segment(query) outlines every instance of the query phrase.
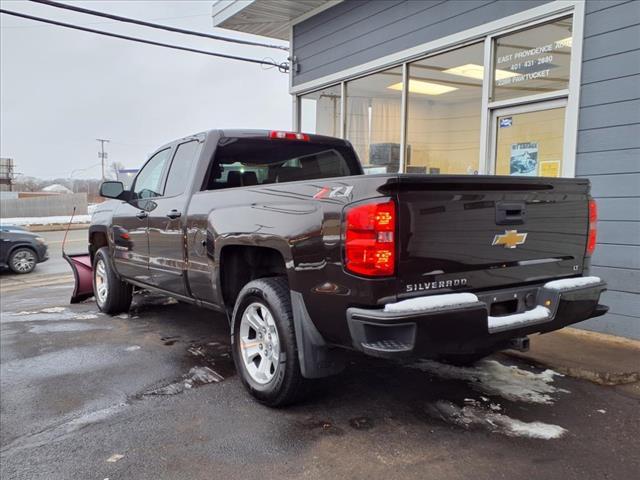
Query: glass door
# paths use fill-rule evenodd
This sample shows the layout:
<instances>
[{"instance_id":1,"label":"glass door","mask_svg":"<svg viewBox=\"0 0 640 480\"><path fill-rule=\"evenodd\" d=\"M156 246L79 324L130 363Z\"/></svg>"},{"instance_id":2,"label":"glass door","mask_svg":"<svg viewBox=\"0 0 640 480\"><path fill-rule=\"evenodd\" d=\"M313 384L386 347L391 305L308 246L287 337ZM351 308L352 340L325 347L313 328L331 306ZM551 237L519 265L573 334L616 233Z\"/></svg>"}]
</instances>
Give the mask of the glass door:
<instances>
[{"instance_id":1,"label":"glass door","mask_svg":"<svg viewBox=\"0 0 640 480\"><path fill-rule=\"evenodd\" d=\"M558 177L562 176L565 135L565 125L566 99L558 100L493 110L492 115L492 146L490 160L489 173L499 175Z\"/></svg>"}]
</instances>

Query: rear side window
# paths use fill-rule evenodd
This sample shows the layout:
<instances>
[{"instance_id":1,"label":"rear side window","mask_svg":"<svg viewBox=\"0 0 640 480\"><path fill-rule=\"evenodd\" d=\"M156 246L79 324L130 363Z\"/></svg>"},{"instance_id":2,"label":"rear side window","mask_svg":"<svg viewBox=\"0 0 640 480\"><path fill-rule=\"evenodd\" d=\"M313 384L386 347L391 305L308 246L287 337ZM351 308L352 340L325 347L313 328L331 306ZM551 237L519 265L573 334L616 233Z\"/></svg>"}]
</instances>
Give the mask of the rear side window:
<instances>
[{"instance_id":1,"label":"rear side window","mask_svg":"<svg viewBox=\"0 0 640 480\"><path fill-rule=\"evenodd\" d=\"M202 145L199 141L193 141L183 143L178 146L174 155L168 175L164 192L164 196L169 197L180 195L185 191L193 164L199 156Z\"/></svg>"},{"instance_id":2,"label":"rear side window","mask_svg":"<svg viewBox=\"0 0 640 480\"><path fill-rule=\"evenodd\" d=\"M261 139L244 139L224 138L218 146L210 167L207 181L202 190L209 190L304 180L338 177L361 174L360 166L351 149L345 146L335 146L304 142L286 142Z\"/></svg>"}]
</instances>

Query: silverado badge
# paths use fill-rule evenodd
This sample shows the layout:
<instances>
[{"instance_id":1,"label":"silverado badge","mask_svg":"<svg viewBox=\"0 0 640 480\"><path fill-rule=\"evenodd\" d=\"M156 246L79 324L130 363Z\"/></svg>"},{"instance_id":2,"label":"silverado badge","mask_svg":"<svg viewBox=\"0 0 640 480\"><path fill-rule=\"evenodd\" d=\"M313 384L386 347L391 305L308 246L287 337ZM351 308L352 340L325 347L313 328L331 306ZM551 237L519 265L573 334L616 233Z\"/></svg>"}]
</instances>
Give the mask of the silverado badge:
<instances>
[{"instance_id":1,"label":"silverado badge","mask_svg":"<svg viewBox=\"0 0 640 480\"><path fill-rule=\"evenodd\" d=\"M506 230L504 234L495 235L493 240L492 245L501 245L507 248L515 249L517 245L521 245L525 243L527 237L527 233L520 233L516 230Z\"/></svg>"}]
</instances>

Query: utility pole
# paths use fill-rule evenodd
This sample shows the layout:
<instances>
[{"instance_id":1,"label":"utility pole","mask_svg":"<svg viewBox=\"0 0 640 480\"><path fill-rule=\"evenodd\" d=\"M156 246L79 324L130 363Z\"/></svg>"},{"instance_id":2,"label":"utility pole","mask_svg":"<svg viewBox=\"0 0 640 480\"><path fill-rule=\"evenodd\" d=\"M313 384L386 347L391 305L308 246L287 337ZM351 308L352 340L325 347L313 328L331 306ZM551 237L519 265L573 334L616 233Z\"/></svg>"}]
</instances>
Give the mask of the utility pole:
<instances>
[{"instance_id":1,"label":"utility pole","mask_svg":"<svg viewBox=\"0 0 640 480\"><path fill-rule=\"evenodd\" d=\"M105 160L108 156L107 152L105 152L104 148L104 144L109 142L109 140L107 139L96 139L101 145L101 150L102 151L98 152L98 156L101 160L102 172L102 179L104 182L105 178Z\"/></svg>"}]
</instances>

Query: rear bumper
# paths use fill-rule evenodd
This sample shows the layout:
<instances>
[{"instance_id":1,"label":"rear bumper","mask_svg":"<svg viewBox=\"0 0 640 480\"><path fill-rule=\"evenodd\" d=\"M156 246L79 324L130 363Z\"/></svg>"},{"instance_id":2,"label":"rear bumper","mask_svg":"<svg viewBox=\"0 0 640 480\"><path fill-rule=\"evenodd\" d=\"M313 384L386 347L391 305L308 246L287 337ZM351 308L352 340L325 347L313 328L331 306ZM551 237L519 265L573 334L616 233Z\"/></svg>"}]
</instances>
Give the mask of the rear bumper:
<instances>
[{"instance_id":1,"label":"rear bumper","mask_svg":"<svg viewBox=\"0 0 640 480\"><path fill-rule=\"evenodd\" d=\"M435 357L440 355L469 353L506 348L512 339L535 333L553 331L568 325L605 314L609 308L599 304L600 295L606 288L606 283L595 277L581 277L572 279L557 281L538 286L488 292L477 296L471 295L459 304L451 300L455 294L437 296L440 302L426 302L424 308L417 308L406 301L391 305L384 309L348 308L347 319L354 348L372 356L384 357L423 356ZM508 301L518 302L518 313L505 316L490 316L491 306L494 302Z\"/></svg>"}]
</instances>

